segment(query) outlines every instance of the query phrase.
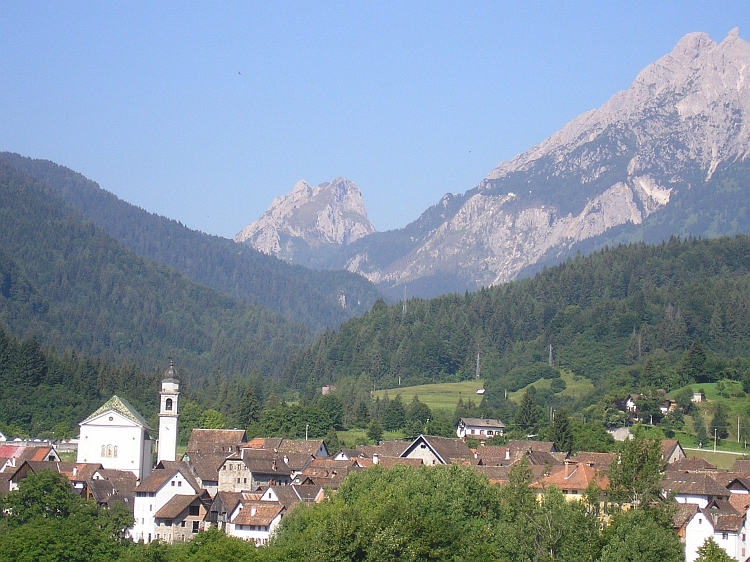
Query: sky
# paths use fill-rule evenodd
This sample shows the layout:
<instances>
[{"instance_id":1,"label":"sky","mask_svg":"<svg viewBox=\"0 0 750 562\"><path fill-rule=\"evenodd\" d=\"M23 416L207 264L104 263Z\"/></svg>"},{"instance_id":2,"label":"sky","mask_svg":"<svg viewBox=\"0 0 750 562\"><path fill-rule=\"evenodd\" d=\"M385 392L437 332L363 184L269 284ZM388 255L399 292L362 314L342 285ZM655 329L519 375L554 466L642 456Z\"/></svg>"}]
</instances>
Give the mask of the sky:
<instances>
[{"instance_id":1,"label":"sky","mask_svg":"<svg viewBox=\"0 0 750 562\"><path fill-rule=\"evenodd\" d=\"M274 198L288 193L300 178L314 185L344 176L360 186L371 223L380 231L404 227L448 192L460 193L475 187L496 165L536 145L584 111L600 107L613 93L628 88L641 69L671 51L681 36L701 30L720 43L732 28L740 27L740 37L750 41L750 3L744 0L699 2L622 1L578 2L388 2L131 1L61 2L3 0L0 9L0 150L53 161L85 175L122 199L200 231L230 238L262 215Z\"/></svg>"}]
</instances>

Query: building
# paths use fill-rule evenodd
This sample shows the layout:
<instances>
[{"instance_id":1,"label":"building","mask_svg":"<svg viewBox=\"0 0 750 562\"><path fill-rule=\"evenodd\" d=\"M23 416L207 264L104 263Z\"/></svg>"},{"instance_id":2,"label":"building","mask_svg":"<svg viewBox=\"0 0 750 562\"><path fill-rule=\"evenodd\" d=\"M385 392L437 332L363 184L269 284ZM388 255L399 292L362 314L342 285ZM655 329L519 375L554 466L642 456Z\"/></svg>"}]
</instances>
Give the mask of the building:
<instances>
[{"instance_id":1,"label":"building","mask_svg":"<svg viewBox=\"0 0 750 562\"><path fill-rule=\"evenodd\" d=\"M151 429L145 419L124 399L114 396L80 424L80 435L77 456L77 463L99 463L104 469L125 470L132 472L141 480L150 474L152 466L153 442L150 437Z\"/></svg>"},{"instance_id":2,"label":"building","mask_svg":"<svg viewBox=\"0 0 750 562\"><path fill-rule=\"evenodd\" d=\"M460 418L456 431L457 436L462 439L470 438L475 439L490 439L496 436L503 436L505 429L505 425L500 419Z\"/></svg>"}]
</instances>

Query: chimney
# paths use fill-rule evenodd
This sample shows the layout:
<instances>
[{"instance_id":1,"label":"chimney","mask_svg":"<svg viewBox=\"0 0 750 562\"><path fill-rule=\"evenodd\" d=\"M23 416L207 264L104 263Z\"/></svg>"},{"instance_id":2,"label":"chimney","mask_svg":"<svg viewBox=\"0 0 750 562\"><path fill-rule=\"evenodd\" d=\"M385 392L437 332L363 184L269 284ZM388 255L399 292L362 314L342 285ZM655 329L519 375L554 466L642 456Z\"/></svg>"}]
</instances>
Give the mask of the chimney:
<instances>
[{"instance_id":1,"label":"chimney","mask_svg":"<svg viewBox=\"0 0 750 562\"><path fill-rule=\"evenodd\" d=\"M272 462L272 469L273 471L277 471L277 463L275 457Z\"/></svg>"},{"instance_id":2,"label":"chimney","mask_svg":"<svg viewBox=\"0 0 750 562\"><path fill-rule=\"evenodd\" d=\"M73 467L73 476L77 476L78 472L78 471L77 467Z\"/></svg>"},{"instance_id":3,"label":"chimney","mask_svg":"<svg viewBox=\"0 0 750 562\"><path fill-rule=\"evenodd\" d=\"M507 448L505 454L505 460L510 460L510 448Z\"/></svg>"},{"instance_id":4,"label":"chimney","mask_svg":"<svg viewBox=\"0 0 750 562\"><path fill-rule=\"evenodd\" d=\"M288 456L286 455L285 454L283 459L285 464L288 464L289 462Z\"/></svg>"},{"instance_id":5,"label":"chimney","mask_svg":"<svg viewBox=\"0 0 750 562\"><path fill-rule=\"evenodd\" d=\"M373 453L373 455L372 460L374 465L380 464L379 463L379 455L376 451L376 453Z\"/></svg>"}]
</instances>

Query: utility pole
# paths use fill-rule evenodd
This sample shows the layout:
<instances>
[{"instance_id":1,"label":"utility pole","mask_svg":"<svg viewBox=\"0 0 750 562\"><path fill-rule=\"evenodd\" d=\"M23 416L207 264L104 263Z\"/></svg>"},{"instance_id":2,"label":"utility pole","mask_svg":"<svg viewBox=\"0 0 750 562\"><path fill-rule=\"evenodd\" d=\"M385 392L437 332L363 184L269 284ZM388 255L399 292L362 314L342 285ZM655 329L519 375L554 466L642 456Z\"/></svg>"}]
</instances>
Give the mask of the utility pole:
<instances>
[{"instance_id":1,"label":"utility pole","mask_svg":"<svg viewBox=\"0 0 750 562\"><path fill-rule=\"evenodd\" d=\"M717 442L717 428L715 428L714 431L715 436L714 437L714 452L716 452Z\"/></svg>"},{"instance_id":2,"label":"utility pole","mask_svg":"<svg viewBox=\"0 0 750 562\"><path fill-rule=\"evenodd\" d=\"M476 379L479 380L480 376L480 353L477 353L476 370Z\"/></svg>"},{"instance_id":3,"label":"utility pole","mask_svg":"<svg viewBox=\"0 0 750 562\"><path fill-rule=\"evenodd\" d=\"M553 348L552 344L549 344L549 356L548 363L549 361L549 366L552 366L553 364Z\"/></svg>"},{"instance_id":4,"label":"utility pole","mask_svg":"<svg viewBox=\"0 0 750 562\"><path fill-rule=\"evenodd\" d=\"M306 430L305 437L305 441L308 441L308 436L309 424L306 424Z\"/></svg>"}]
</instances>

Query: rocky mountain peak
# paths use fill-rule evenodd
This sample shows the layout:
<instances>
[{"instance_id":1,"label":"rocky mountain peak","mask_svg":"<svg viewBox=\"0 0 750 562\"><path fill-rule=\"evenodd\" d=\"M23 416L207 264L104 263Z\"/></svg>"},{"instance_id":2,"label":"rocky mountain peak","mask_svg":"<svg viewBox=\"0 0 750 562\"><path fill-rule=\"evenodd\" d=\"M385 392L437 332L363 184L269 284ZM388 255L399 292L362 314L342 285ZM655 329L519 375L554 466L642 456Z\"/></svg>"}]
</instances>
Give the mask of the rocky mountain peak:
<instances>
[{"instance_id":1,"label":"rocky mountain peak","mask_svg":"<svg viewBox=\"0 0 750 562\"><path fill-rule=\"evenodd\" d=\"M360 238L376 231L368 219L361 192L355 183L340 177L312 188L304 179L297 182L290 193L275 199L261 218L249 225L234 237L234 241L248 244L263 252L292 260L302 245L312 249L326 244L347 245Z\"/></svg>"}]
</instances>

